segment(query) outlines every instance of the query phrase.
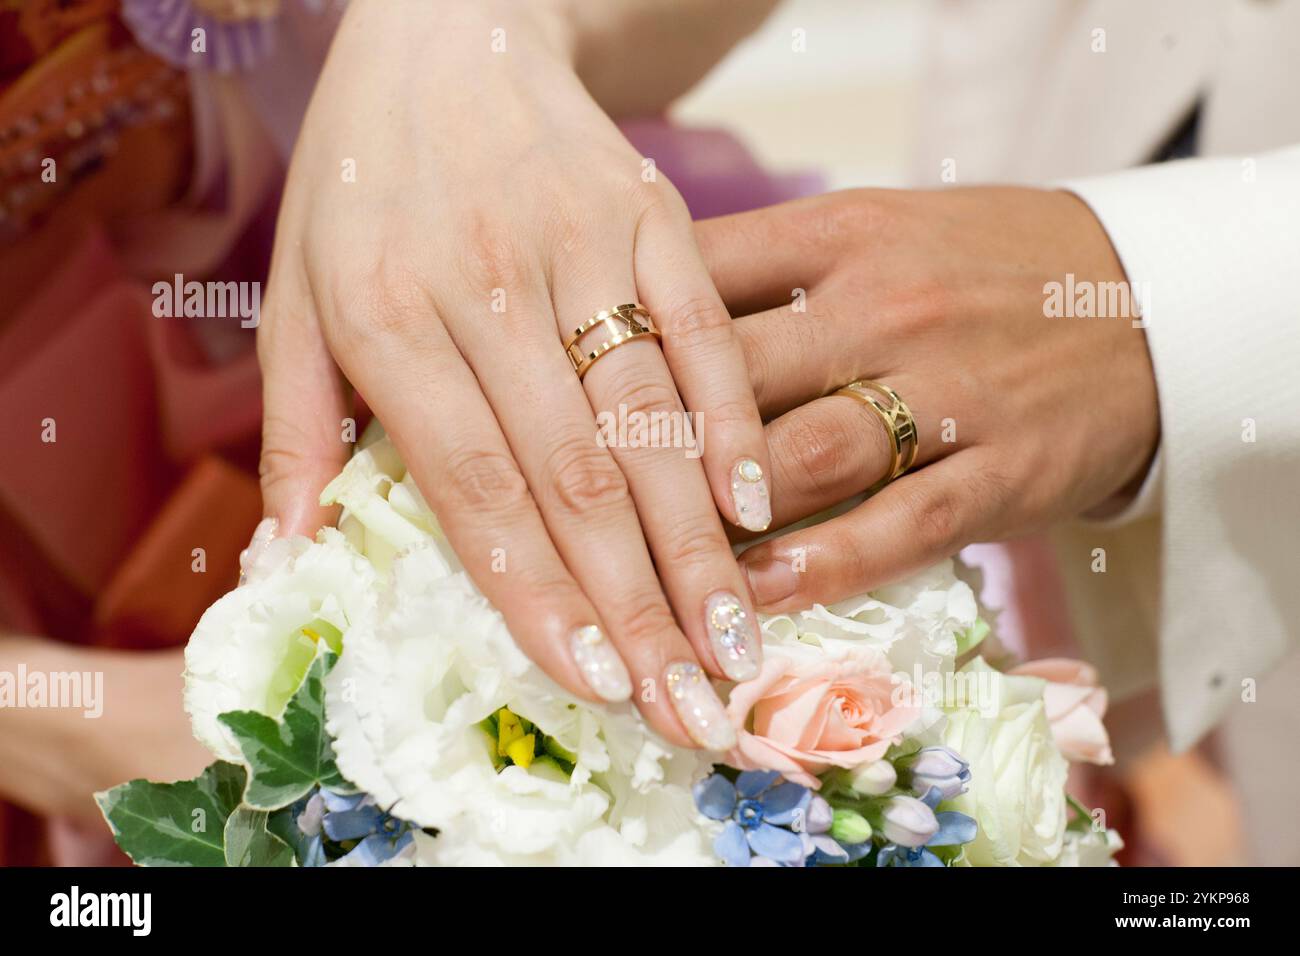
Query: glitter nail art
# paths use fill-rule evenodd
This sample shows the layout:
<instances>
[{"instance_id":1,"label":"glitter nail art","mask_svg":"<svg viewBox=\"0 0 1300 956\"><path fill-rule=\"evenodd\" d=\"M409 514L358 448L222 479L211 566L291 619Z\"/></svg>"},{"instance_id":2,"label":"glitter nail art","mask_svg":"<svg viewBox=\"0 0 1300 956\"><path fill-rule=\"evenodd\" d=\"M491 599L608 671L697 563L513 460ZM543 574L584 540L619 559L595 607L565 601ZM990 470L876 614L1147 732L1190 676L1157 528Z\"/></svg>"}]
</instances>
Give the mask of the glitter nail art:
<instances>
[{"instance_id":1,"label":"glitter nail art","mask_svg":"<svg viewBox=\"0 0 1300 956\"><path fill-rule=\"evenodd\" d=\"M571 652L587 684L593 692L606 701L615 702L627 700L631 695L631 682L626 667L615 649L597 625L590 625L575 630L570 639Z\"/></svg>"},{"instance_id":2,"label":"glitter nail art","mask_svg":"<svg viewBox=\"0 0 1300 956\"><path fill-rule=\"evenodd\" d=\"M728 719L722 704L703 669L694 662L679 661L668 665L664 677L671 703L689 735L700 746L708 750L719 751L728 750L736 744L736 734Z\"/></svg>"}]
</instances>

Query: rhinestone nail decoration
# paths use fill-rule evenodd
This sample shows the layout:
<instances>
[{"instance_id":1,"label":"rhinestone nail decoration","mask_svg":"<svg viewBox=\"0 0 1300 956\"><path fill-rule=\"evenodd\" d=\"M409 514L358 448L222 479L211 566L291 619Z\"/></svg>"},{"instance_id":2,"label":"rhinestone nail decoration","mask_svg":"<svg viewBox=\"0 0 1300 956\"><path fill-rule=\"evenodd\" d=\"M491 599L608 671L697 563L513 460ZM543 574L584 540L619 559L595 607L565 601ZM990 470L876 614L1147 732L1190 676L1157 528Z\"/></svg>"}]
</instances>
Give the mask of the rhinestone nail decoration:
<instances>
[{"instance_id":1,"label":"rhinestone nail decoration","mask_svg":"<svg viewBox=\"0 0 1300 956\"><path fill-rule=\"evenodd\" d=\"M739 525L749 531L764 531L771 523L771 509L767 484L760 465L757 461L751 458L744 458L737 462L732 471L731 487Z\"/></svg>"},{"instance_id":2,"label":"rhinestone nail decoration","mask_svg":"<svg viewBox=\"0 0 1300 956\"><path fill-rule=\"evenodd\" d=\"M761 668L761 640L750 616L736 597L728 592L720 592L710 597L706 604L706 621L710 640L718 664L729 678L735 681L747 681L757 676Z\"/></svg>"}]
</instances>

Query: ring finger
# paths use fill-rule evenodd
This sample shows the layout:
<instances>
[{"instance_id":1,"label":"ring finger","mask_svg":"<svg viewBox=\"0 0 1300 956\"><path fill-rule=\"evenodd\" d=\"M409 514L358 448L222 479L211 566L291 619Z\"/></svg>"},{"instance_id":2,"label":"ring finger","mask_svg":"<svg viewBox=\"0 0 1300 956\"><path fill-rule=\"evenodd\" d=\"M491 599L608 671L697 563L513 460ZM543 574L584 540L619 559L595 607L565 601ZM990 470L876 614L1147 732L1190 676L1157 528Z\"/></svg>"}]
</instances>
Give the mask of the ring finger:
<instances>
[{"instance_id":1,"label":"ring finger","mask_svg":"<svg viewBox=\"0 0 1300 956\"><path fill-rule=\"evenodd\" d=\"M730 549L701 460L702 427L685 412L666 361L652 336L619 343L591 364L582 381L599 424L601 439L625 475L660 578L682 628L703 663L714 676L739 681L757 677L761 663L761 639L744 579ZM590 314L593 295L611 297L594 300L611 309L632 299L633 281L629 270L617 261L630 262L630 243L622 260L608 252L618 245L602 246L603 256L577 257L556 272L571 278L553 292L558 317L583 316L581 301ZM583 348L596 348L612 339L603 324L581 339Z\"/></svg>"},{"instance_id":2,"label":"ring finger","mask_svg":"<svg viewBox=\"0 0 1300 956\"><path fill-rule=\"evenodd\" d=\"M855 495L861 494L886 477L892 462L892 443L881 416L858 398L833 392L777 417L765 427L772 458L773 487L780 490L774 501L774 527L780 528L820 512ZM918 434L936 436L939 440L919 441L913 469L922 467L958 450L956 429L945 429L941 422L946 401L932 383L910 375L896 375L883 382L896 390L913 414ZM733 540L748 540L754 537L733 533Z\"/></svg>"}]
</instances>

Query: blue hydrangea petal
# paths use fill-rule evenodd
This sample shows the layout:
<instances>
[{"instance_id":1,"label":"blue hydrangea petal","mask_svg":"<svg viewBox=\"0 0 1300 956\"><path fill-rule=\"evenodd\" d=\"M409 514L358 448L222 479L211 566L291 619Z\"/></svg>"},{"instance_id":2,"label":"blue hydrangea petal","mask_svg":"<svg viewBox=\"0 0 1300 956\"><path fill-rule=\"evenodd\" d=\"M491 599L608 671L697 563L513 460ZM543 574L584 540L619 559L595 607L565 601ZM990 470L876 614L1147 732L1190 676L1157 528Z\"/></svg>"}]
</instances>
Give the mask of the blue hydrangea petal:
<instances>
[{"instance_id":1,"label":"blue hydrangea petal","mask_svg":"<svg viewBox=\"0 0 1300 956\"><path fill-rule=\"evenodd\" d=\"M806 825L808 807L811 801L811 792L806 788L797 784L786 782L769 789L762 797L763 816L766 821L781 826L788 826L797 821L802 825Z\"/></svg>"},{"instance_id":2,"label":"blue hydrangea petal","mask_svg":"<svg viewBox=\"0 0 1300 956\"><path fill-rule=\"evenodd\" d=\"M753 798L773 785L779 777L779 773L775 771L754 770L742 772L736 780L735 789L741 798Z\"/></svg>"},{"instance_id":3,"label":"blue hydrangea petal","mask_svg":"<svg viewBox=\"0 0 1300 956\"><path fill-rule=\"evenodd\" d=\"M736 821L730 821L725 826L722 831L715 839L713 846L715 854L729 866L738 867L748 867L750 863L750 849L745 837L745 832Z\"/></svg>"},{"instance_id":4,"label":"blue hydrangea petal","mask_svg":"<svg viewBox=\"0 0 1300 956\"><path fill-rule=\"evenodd\" d=\"M922 849L918 860L913 861L909 861L906 865L914 867L926 867L928 868L937 867L943 868L945 865L940 858L929 850Z\"/></svg>"},{"instance_id":5,"label":"blue hydrangea petal","mask_svg":"<svg viewBox=\"0 0 1300 956\"><path fill-rule=\"evenodd\" d=\"M930 786L921 799L931 810L935 810L938 805L942 800L942 792L937 786Z\"/></svg>"},{"instance_id":6,"label":"blue hydrangea petal","mask_svg":"<svg viewBox=\"0 0 1300 956\"><path fill-rule=\"evenodd\" d=\"M943 811L935 814L940 827L935 835L927 842L926 846L947 846L967 844L977 837L978 827L976 821L968 815L955 811Z\"/></svg>"},{"instance_id":7,"label":"blue hydrangea petal","mask_svg":"<svg viewBox=\"0 0 1300 956\"><path fill-rule=\"evenodd\" d=\"M693 795L697 806L704 815L715 820L724 820L730 817L736 805L736 789L731 782L720 774L714 774L696 783L693 788Z\"/></svg>"},{"instance_id":8,"label":"blue hydrangea petal","mask_svg":"<svg viewBox=\"0 0 1300 956\"><path fill-rule=\"evenodd\" d=\"M759 826L746 832L749 845L756 855L764 856L777 862L789 865L803 862L804 858L803 842L799 835L764 822Z\"/></svg>"}]
</instances>

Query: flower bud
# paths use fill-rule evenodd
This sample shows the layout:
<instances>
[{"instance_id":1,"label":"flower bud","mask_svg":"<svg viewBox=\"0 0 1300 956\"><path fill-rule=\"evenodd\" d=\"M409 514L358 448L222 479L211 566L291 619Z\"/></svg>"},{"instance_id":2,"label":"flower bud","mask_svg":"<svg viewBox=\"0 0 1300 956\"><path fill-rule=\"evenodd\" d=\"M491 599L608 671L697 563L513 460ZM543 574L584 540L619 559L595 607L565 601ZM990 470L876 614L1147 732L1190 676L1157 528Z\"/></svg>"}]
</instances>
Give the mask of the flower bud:
<instances>
[{"instance_id":1,"label":"flower bud","mask_svg":"<svg viewBox=\"0 0 1300 956\"><path fill-rule=\"evenodd\" d=\"M897 796L886 802L882 815L882 828L884 835L889 842L906 847L923 847L938 831L939 825L934 813L925 803L915 797Z\"/></svg>"},{"instance_id":2,"label":"flower bud","mask_svg":"<svg viewBox=\"0 0 1300 956\"><path fill-rule=\"evenodd\" d=\"M833 821L833 813L832 809L825 799L813 793L809 804L806 817L806 829L808 833L813 834L825 833L831 828Z\"/></svg>"},{"instance_id":3,"label":"flower bud","mask_svg":"<svg viewBox=\"0 0 1300 956\"><path fill-rule=\"evenodd\" d=\"M938 788L942 800L949 800L965 792L971 777L968 763L952 750L944 746L924 747L910 763L910 787L916 795L923 796L932 788Z\"/></svg>"},{"instance_id":4,"label":"flower bud","mask_svg":"<svg viewBox=\"0 0 1300 956\"><path fill-rule=\"evenodd\" d=\"M892 764L883 759L862 766L853 771L849 779L850 786L857 793L866 796L879 796L887 792L895 785L897 774Z\"/></svg>"},{"instance_id":5,"label":"flower bud","mask_svg":"<svg viewBox=\"0 0 1300 956\"><path fill-rule=\"evenodd\" d=\"M859 813L850 809L835 809L830 832L833 839L841 844L848 845L862 844L871 839L873 831L869 822Z\"/></svg>"}]
</instances>

